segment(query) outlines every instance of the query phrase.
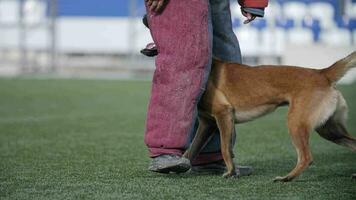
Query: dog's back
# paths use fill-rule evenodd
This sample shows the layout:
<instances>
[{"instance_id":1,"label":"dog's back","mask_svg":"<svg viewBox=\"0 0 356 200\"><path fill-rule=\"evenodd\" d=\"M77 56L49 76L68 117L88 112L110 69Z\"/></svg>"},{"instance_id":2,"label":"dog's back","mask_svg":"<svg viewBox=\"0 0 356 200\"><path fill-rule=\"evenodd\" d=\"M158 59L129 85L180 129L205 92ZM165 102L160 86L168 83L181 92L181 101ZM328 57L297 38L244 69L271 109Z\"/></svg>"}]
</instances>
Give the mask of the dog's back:
<instances>
[{"instance_id":1,"label":"dog's back","mask_svg":"<svg viewBox=\"0 0 356 200\"><path fill-rule=\"evenodd\" d=\"M337 80L339 80L348 69L356 66L356 52L337 62L330 67L322 70L304 68L289 66L260 66L254 67L233 63L228 63L215 59L214 60L209 82L210 87L223 91L227 99L231 101L238 110L244 110L261 105L265 104L282 105L290 103L292 99L307 93L311 93L316 94L325 91L330 91Z\"/></svg>"}]
</instances>

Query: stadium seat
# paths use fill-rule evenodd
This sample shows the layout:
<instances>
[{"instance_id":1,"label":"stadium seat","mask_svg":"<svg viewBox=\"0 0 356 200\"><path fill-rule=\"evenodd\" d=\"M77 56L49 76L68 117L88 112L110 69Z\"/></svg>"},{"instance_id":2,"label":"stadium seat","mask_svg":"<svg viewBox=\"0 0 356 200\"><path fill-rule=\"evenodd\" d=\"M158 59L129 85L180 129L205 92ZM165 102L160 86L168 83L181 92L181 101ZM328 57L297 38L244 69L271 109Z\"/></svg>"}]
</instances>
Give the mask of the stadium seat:
<instances>
[{"instance_id":1,"label":"stadium seat","mask_svg":"<svg viewBox=\"0 0 356 200\"><path fill-rule=\"evenodd\" d=\"M276 19L275 23L276 27L282 28L286 30L288 30L294 27L294 21L291 19L280 18L276 18Z\"/></svg>"},{"instance_id":2,"label":"stadium seat","mask_svg":"<svg viewBox=\"0 0 356 200\"><path fill-rule=\"evenodd\" d=\"M47 47L48 49L49 41L49 37L48 32L47 30L42 28L43 29L35 29L31 30L30 34L28 34L27 39L27 45L33 49L40 50L46 50Z\"/></svg>"},{"instance_id":3,"label":"stadium seat","mask_svg":"<svg viewBox=\"0 0 356 200\"><path fill-rule=\"evenodd\" d=\"M330 29L335 27L334 19L334 15L335 11L333 6L329 3L323 2L314 2L316 3L311 3L309 7L309 13L312 17L313 18L319 20L322 29Z\"/></svg>"},{"instance_id":4,"label":"stadium seat","mask_svg":"<svg viewBox=\"0 0 356 200\"><path fill-rule=\"evenodd\" d=\"M19 2L17 1L0 1L0 23L17 23L18 21L19 15L18 17Z\"/></svg>"},{"instance_id":5,"label":"stadium seat","mask_svg":"<svg viewBox=\"0 0 356 200\"><path fill-rule=\"evenodd\" d=\"M282 13L282 9L280 5L274 1L271 1L268 6L265 10L265 14L264 18L266 19L268 24L274 26L275 24L275 19L281 17L283 12Z\"/></svg>"},{"instance_id":6,"label":"stadium seat","mask_svg":"<svg viewBox=\"0 0 356 200\"><path fill-rule=\"evenodd\" d=\"M46 11L47 7L46 3L42 1L28 0L24 2L24 9L25 19L26 23L30 25L37 24L41 22L41 20L45 19L46 15Z\"/></svg>"},{"instance_id":7,"label":"stadium seat","mask_svg":"<svg viewBox=\"0 0 356 200\"><path fill-rule=\"evenodd\" d=\"M240 21L244 20L244 16L241 13L240 5L236 2L238 1L233 1L230 3L231 17L233 21L236 19L238 19Z\"/></svg>"},{"instance_id":8,"label":"stadium seat","mask_svg":"<svg viewBox=\"0 0 356 200\"><path fill-rule=\"evenodd\" d=\"M237 27L241 26L241 20L236 18L233 18L232 21L232 27L235 28L239 28Z\"/></svg>"},{"instance_id":9,"label":"stadium seat","mask_svg":"<svg viewBox=\"0 0 356 200\"><path fill-rule=\"evenodd\" d=\"M346 14L349 18L356 18L356 3L351 3L345 6Z\"/></svg>"},{"instance_id":10,"label":"stadium seat","mask_svg":"<svg viewBox=\"0 0 356 200\"><path fill-rule=\"evenodd\" d=\"M287 2L283 4L283 16L287 18L292 19L295 21L295 26L300 27L302 26L302 22L304 18L307 14L307 8L306 4L302 2L293 1L291 2Z\"/></svg>"},{"instance_id":11,"label":"stadium seat","mask_svg":"<svg viewBox=\"0 0 356 200\"><path fill-rule=\"evenodd\" d=\"M259 46L260 50L260 55L263 56L271 56L278 57L282 56L283 53L286 45L286 33L283 29L279 28L268 28L264 30L263 29L261 36L261 42Z\"/></svg>"},{"instance_id":12,"label":"stadium seat","mask_svg":"<svg viewBox=\"0 0 356 200\"><path fill-rule=\"evenodd\" d=\"M345 29L332 29L334 30L325 31L321 33L320 40L323 43L332 46L336 46L340 47L349 46L352 44L352 37L350 31L349 31Z\"/></svg>"},{"instance_id":13,"label":"stadium seat","mask_svg":"<svg viewBox=\"0 0 356 200\"><path fill-rule=\"evenodd\" d=\"M313 33L314 38L314 42L317 42L319 40L320 32L321 32L320 21L316 19L313 19L309 17L304 20L303 21L303 28L305 28L310 29Z\"/></svg>"},{"instance_id":14,"label":"stadium seat","mask_svg":"<svg viewBox=\"0 0 356 200\"><path fill-rule=\"evenodd\" d=\"M349 20L349 29L353 30L352 31L356 30L356 18L353 18Z\"/></svg>"},{"instance_id":15,"label":"stadium seat","mask_svg":"<svg viewBox=\"0 0 356 200\"><path fill-rule=\"evenodd\" d=\"M242 26L234 30L235 34L236 34L240 44L241 51L244 56L251 57L258 56L259 54L259 48L260 44L258 31L255 29L249 26Z\"/></svg>"},{"instance_id":16,"label":"stadium seat","mask_svg":"<svg viewBox=\"0 0 356 200\"><path fill-rule=\"evenodd\" d=\"M19 29L8 29L6 30L1 30L0 35L1 39L0 40L0 47L3 48L9 48L9 49L13 48L17 48L19 45L19 40L18 40L20 32L19 33Z\"/></svg>"},{"instance_id":17,"label":"stadium seat","mask_svg":"<svg viewBox=\"0 0 356 200\"><path fill-rule=\"evenodd\" d=\"M267 27L267 23L266 19L257 19L251 22L251 26L255 28L260 31L263 29L265 29Z\"/></svg>"},{"instance_id":18,"label":"stadium seat","mask_svg":"<svg viewBox=\"0 0 356 200\"><path fill-rule=\"evenodd\" d=\"M288 38L288 42L292 44L299 44L297 45L309 44L313 43L314 39L314 36L312 31L308 29L302 28L294 28L287 32Z\"/></svg>"},{"instance_id":19,"label":"stadium seat","mask_svg":"<svg viewBox=\"0 0 356 200\"><path fill-rule=\"evenodd\" d=\"M347 16L343 16L345 17L340 17L336 19L337 26L340 28L348 29L348 30L352 31L356 29L356 17L355 19L351 19Z\"/></svg>"},{"instance_id":20,"label":"stadium seat","mask_svg":"<svg viewBox=\"0 0 356 200\"><path fill-rule=\"evenodd\" d=\"M271 2L275 2L282 6L289 3L295 2L300 3L307 4L311 1L309 0L268 0Z\"/></svg>"}]
</instances>

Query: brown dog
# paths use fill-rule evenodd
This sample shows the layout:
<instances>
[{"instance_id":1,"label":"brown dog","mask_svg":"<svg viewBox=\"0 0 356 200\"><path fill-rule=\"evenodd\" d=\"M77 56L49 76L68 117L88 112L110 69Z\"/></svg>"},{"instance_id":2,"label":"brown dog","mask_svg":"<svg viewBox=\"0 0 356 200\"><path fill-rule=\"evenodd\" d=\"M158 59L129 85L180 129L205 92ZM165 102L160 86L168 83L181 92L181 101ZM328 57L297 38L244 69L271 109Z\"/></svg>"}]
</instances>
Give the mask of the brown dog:
<instances>
[{"instance_id":1,"label":"brown dog","mask_svg":"<svg viewBox=\"0 0 356 200\"><path fill-rule=\"evenodd\" d=\"M191 146L183 156L192 161L213 134L212 129L219 128L221 139L221 150L227 169L223 177L232 177L237 176L233 160L232 143L235 133L234 124L250 121L273 111L278 107L284 105L289 105L288 118L288 127L291 138L297 152L298 160L294 169L287 176L276 177L274 181L289 181L296 177L313 162L308 142L310 131L314 128L320 136L334 143L348 147L356 151L356 140L347 131L345 125L347 110L347 105L342 95L335 87L335 83L352 67L356 67L356 51L352 54L329 67L321 70L287 66L266 66L250 67L242 64L228 63L214 59L213 64L206 91L199 105L199 128Z\"/></svg>"}]
</instances>

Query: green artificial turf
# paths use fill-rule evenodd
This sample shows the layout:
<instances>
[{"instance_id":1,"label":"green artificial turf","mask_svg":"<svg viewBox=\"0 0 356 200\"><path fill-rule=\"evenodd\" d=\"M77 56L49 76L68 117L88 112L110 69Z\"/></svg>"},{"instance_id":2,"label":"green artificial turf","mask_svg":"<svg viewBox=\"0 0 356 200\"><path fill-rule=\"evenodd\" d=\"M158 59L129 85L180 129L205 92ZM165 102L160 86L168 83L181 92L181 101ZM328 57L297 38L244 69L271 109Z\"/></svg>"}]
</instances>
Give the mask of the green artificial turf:
<instances>
[{"instance_id":1,"label":"green artificial turf","mask_svg":"<svg viewBox=\"0 0 356 200\"><path fill-rule=\"evenodd\" d=\"M146 147L143 140L145 117L151 83L143 81L62 80L0 79L0 199L210 199L356 199L356 180L351 180L351 174L356 172L356 154L345 148L336 145L322 139L314 132L311 137L311 147L314 157L314 164L292 183L273 183L272 179L278 175L284 175L295 166L296 155L287 132L285 117L287 108L282 108L274 113L256 121L237 126L238 140L235 151L239 164L252 165L255 170L252 176L236 179L224 179L218 175L165 175L147 172L147 168L149 160ZM356 84L347 86L339 86L349 104L350 112L348 128L355 136L356 132Z\"/></svg>"}]
</instances>

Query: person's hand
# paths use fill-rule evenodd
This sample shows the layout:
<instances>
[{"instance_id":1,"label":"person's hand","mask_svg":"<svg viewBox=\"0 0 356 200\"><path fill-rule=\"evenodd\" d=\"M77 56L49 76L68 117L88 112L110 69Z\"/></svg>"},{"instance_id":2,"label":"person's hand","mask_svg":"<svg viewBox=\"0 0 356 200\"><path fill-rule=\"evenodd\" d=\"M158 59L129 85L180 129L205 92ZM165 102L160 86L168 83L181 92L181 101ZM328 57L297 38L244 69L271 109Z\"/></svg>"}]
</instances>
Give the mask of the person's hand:
<instances>
[{"instance_id":1,"label":"person's hand","mask_svg":"<svg viewBox=\"0 0 356 200\"><path fill-rule=\"evenodd\" d=\"M254 20L257 16L253 14L246 12L241 8L241 12L243 16L247 18L247 19L242 23L247 24Z\"/></svg>"},{"instance_id":2,"label":"person's hand","mask_svg":"<svg viewBox=\"0 0 356 200\"><path fill-rule=\"evenodd\" d=\"M149 9L154 12L158 13L162 12L164 8L168 1L169 0L145 0Z\"/></svg>"}]
</instances>

